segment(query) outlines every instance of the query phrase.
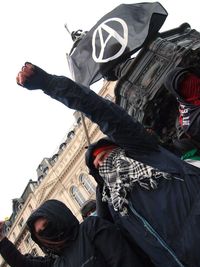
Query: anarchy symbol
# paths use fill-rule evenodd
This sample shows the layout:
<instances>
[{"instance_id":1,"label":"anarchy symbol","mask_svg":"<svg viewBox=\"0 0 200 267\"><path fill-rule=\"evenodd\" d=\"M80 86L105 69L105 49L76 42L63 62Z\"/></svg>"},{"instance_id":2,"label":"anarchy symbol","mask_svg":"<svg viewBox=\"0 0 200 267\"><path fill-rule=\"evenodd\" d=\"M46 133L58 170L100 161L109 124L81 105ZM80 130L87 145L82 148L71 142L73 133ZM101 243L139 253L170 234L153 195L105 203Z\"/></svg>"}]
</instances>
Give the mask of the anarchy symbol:
<instances>
[{"instance_id":1,"label":"anarchy symbol","mask_svg":"<svg viewBox=\"0 0 200 267\"><path fill-rule=\"evenodd\" d=\"M111 18L107 20L100 24L94 32L92 38L92 57L95 62L99 63L103 63L108 62L117 58L122 55L124 51L126 48L128 41L128 29L127 25L125 21L119 18ZM115 54L111 56L106 58L106 56L104 59L106 49L110 49L110 48L108 43L111 38L115 38L116 42L120 44L120 48ZM123 30L121 35L108 25L106 24L111 21L116 22L121 24ZM103 36L103 32L106 32L108 35L106 39L104 41ZM97 54L96 45L101 48L97 56Z\"/></svg>"}]
</instances>

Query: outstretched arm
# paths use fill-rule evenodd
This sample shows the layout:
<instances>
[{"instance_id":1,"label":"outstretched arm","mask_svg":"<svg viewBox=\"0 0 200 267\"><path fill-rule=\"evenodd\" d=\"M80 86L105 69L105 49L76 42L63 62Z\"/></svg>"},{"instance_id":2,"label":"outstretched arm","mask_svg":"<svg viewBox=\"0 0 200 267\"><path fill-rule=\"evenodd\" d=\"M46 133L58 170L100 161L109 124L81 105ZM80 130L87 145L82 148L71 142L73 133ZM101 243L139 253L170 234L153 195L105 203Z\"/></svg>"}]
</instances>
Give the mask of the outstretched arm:
<instances>
[{"instance_id":1,"label":"outstretched arm","mask_svg":"<svg viewBox=\"0 0 200 267\"><path fill-rule=\"evenodd\" d=\"M13 243L8 240L7 237L4 236L3 229L4 225L4 221L1 221L0 224L0 253L1 255L8 264L12 267L50 267L53 265L54 259L53 259L49 257L36 257L38 256L26 257L25 255L21 254L19 250L15 247Z\"/></svg>"},{"instance_id":2,"label":"outstretched arm","mask_svg":"<svg viewBox=\"0 0 200 267\"><path fill-rule=\"evenodd\" d=\"M138 122L134 121L132 117L127 114L127 112L117 105L112 102L101 97L88 88L74 82L68 78L63 76L50 75L43 70L32 64L26 63L21 72L18 74L17 79L18 84L31 90L38 89L42 89L47 94L72 109L75 109L84 113L89 119L98 124L102 132L108 136L112 140L120 146L126 149L130 149L136 153L144 153L156 149L157 145L156 141L146 131Z\"/></svg>"},{"instance_id":3,"label":"outstretched arm","mask_svg":"<svg viewBox=\"0 0 200 267\"><path fill-rule=\"evenodd\" d=\"M12 242L10 242L5 236L0 243L0 253L1 255L8 264L12 267L50 267L53 265L53 261L55 261L51 258L45 257L40 257L34 256L30 258L25 256L26 255L21 254L19 250L17 250L17 249Z\"/></svg>"}]
</instances>

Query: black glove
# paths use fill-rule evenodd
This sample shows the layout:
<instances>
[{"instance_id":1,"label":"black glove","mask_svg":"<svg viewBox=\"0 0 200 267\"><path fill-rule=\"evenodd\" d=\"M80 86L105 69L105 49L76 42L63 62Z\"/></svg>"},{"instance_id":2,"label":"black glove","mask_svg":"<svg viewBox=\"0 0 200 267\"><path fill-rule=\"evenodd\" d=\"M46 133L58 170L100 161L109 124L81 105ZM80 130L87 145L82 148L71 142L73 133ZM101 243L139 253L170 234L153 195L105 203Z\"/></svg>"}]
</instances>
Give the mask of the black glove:
<instances>
[{"instance_id":1,"label":"black glove","mask_svg":"<svg viewBox=\"0 0 200 267\"><path fill-rule=\"evenodd\" d=\"M31 64L32 65L33 73L31 76L27 78L22 86L30 90L40 89L44 89L43 90L47 88L50 81L52 80L53 76L54 75L49 74L42 69L32 64L33 63L26 62L25 65L27 64Z\"/></svg>"}]
</instances>

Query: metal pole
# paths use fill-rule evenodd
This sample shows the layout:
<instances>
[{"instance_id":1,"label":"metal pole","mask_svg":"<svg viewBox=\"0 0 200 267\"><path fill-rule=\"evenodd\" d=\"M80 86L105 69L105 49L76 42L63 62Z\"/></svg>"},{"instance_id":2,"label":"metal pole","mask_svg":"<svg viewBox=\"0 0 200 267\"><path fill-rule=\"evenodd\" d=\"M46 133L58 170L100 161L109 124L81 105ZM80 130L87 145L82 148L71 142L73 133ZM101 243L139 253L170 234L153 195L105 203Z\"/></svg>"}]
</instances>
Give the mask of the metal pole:
<instances>
[{"instance_id":1,"label":"metal pole","mask_svg":"<svg viewBox=\"0 0 200 267\"><path fill-rule=\"evenodd\" d=\"M90 141L88 132L85 121L85 117L82 112L80 112L81 118L83 125L84 130L86 137L86 138L88 145L90 145Z\"/></svg>"},{"instance_id":2,"label":"metal pole","mask_svg":"<svg viewBox=\"0 0 200 267\"><path fill-rule=\"evenodd\" d=\"M85 117L81 111L80 114L81 118L83 126L83 127L85 134L88 146L89 144L90 146L90 141L88 132L85 121ZM64 25L64 26L67 31L70 35L71 37L71 33L68 28L67 24ZM73 73L72 74L74 82L75 81Z\"/></svg>"}]
</instances>

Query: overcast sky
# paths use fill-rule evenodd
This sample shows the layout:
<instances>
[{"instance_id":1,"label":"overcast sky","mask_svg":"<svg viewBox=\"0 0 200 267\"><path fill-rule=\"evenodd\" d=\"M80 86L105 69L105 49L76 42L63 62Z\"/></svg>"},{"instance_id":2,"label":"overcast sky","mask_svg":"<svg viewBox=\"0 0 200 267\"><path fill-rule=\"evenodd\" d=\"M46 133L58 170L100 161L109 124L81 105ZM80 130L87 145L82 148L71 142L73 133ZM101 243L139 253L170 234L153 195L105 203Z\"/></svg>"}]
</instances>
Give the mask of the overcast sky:
<instances>
[{"instance_id":1,"label":"overcast sky","mask_svg":"<svg viewBox=\"0 0 200 267\"><path fill-rule=\"evenodd\" d=\"M125 3L134 3L133 1L105 0L98 1L92 0L78 0L74 1L66 0L8 0L0 2L0 60L1 82L0 115L1 113L0 142L1 154L0 199L0 220L12 214L12 199L20 197L30 179L37 180L36 169L44 157L50 157L54 154L66 135L74 120L72 115L74 111L69 111L66 107L45 95L40 91L31 92L23 88L16 85L15 78L25 61L29 61L43 68L50 73L60 75L69 75L66 58L66 54L70 49L72 45L71 37L67 32L64 26L66 22L70 31L79 29L88 30L104 15L120 4ZM165 7L169 14L161 30L164 31L178 26L184 22L188 22L195 29L200 30L198 0L183 1L164 0L159 2ZM135 3L142 2L137 0Z\"/></svg>"}]
</instances>

